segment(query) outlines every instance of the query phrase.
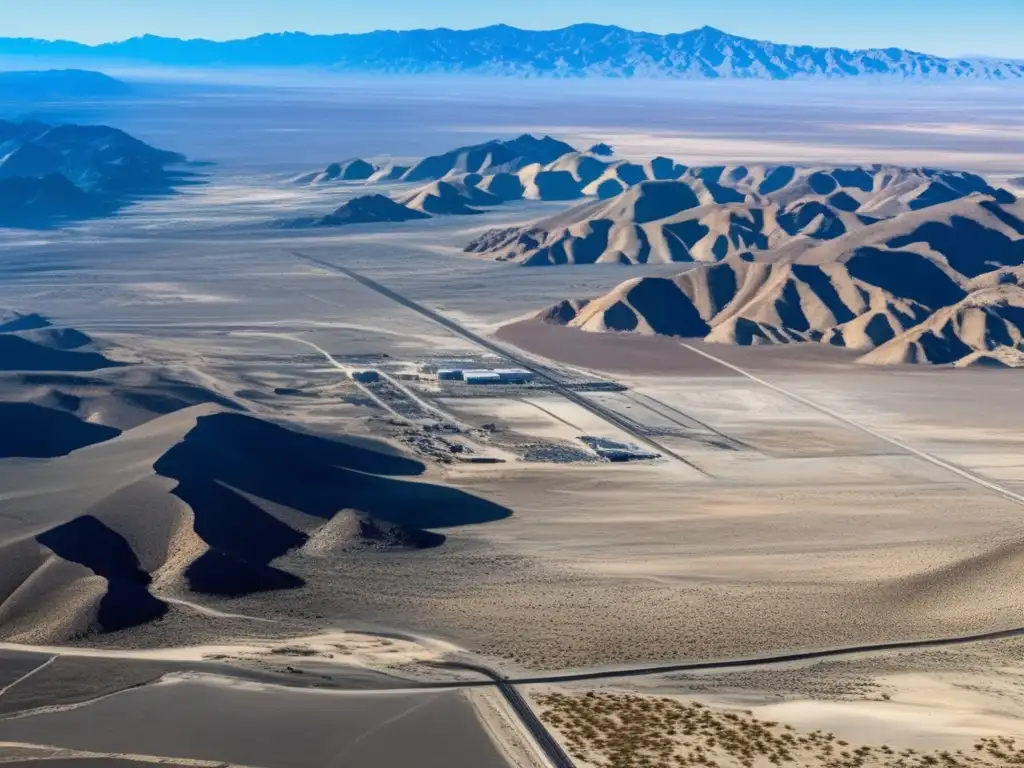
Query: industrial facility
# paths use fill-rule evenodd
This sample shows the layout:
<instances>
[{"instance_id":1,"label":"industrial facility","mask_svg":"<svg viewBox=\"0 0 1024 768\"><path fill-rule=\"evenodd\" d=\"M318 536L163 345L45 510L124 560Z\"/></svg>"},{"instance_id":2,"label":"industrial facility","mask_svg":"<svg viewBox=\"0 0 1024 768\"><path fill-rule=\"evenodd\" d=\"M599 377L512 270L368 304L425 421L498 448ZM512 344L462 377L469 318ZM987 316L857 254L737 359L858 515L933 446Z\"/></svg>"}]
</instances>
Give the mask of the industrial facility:
<instances>
[{"instance_id":1,"label":"industrial facility","mask_svg":"<svg viewBox=\"0 0 1024 768\"><path fill-rule=\"evenodd\" d=\"M439 369L437 375L438 381L461 381L467 384L475 385L496 384L526 384L536 380L536 374L526 369L456 369Z\"/></svg>"}]
</instances>

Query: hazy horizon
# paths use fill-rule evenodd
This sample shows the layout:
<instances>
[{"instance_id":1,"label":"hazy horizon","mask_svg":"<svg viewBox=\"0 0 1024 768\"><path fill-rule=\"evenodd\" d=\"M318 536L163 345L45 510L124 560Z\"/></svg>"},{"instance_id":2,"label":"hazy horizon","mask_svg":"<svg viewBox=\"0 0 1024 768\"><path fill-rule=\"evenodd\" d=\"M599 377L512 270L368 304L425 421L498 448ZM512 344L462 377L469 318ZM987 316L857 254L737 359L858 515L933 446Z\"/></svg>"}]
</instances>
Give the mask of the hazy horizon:
<instances>
[{"instance_id":1,"label":"hazy horizon","mask_svg":"<svg viewBox=\"0 0 1024 768\"><path fill-rule=\"evenodd\" d=\"M285 6L267 2L219 2L215 7L197 0L183 0L173 7L135 4L127 8L117 0L94 0L88 19L82 17L81 8L67 0L55 0L42 8L24 7L5 21L5 36L70 41L91 45L120 41L144 35L220 41L296 31L311 34L357 34L380 30L447 29L466 30L502 24L530 30L550 30L583 23L612 26L663 35L709 26L743 37L789 44L856 49L897 47L946 57L976 56L1021 59L1020 43L1013 31L1024 25L1024 5L1006 0L989 3L983 25L969 7L950 1L909 0L896 6L879 0L867 0L854 7L830 7L827 13L807 15L799 0L781 0L769 8L754 0L739 0L724 8L658 0L627 9L609 0L584 3L574 0L553 5L539 0L522 0L513 7L497 9L463 0L447 0L427 6L407 0L384 0L362 8L339 8L323 0L297 0Z\"/></svg>"}]
</instances>

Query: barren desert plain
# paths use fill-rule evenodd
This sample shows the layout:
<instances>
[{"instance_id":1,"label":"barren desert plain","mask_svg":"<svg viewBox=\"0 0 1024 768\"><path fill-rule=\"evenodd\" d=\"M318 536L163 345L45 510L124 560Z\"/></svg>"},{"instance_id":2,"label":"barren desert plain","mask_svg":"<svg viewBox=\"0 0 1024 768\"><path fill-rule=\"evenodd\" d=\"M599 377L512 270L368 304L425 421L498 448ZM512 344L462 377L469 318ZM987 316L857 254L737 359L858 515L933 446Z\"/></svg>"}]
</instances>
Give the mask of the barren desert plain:
<instances>
[{"instance_id":1,"label":"barren desert plain","mask_svg":"<svg viewBox=\"0 0 1024 768\"><path fill-rule=\"evenodd\" d=\"M202 182L131 206L113 216L52 229L0 230L0 733L0 760L15 766L400 766L995 766L1024 764L1024 419L1019 368L861 362L863 351L815 342L743 346L665 335L601 332L543 322L537 314L568 297L598 298L631 278L667 278L703 266L673 261L522 266L463 249L484 233L559 216L581 200L519 199L474 215L346 226L289 228L280 222L330 211L370 191L399 199L423 186L405 181L295 184L298 175L351 156L398 163L493 139L547 134L582 149L604 140L636 164L662 154L686 165L925 166L972 172L1000 191L1023 174L1022 103L1009 85L974 89L966 112L957 86L920 86L909 91L802 84L646 85L527 83L325 79L310 86L160 82L145 98L77 106L74 121L111 123L148 143L201 161ZM484 386L438 379L438 370L526 369L530 382Z\"/></svg>"}]
</instances>

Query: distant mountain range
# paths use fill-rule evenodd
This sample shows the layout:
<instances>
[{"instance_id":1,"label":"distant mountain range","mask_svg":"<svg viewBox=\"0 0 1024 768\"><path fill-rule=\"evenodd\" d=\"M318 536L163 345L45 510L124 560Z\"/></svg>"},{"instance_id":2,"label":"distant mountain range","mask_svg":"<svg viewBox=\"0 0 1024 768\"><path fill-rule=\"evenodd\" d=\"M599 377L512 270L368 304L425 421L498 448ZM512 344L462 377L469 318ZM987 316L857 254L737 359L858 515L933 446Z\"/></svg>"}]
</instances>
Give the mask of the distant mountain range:
<instances>
[{"instance_id":1,"label":"distant mountain range","mask_svg":"<svg viewBox=\"0 0 1024 768\"><path fill-rule=\"evenodd\" d=\"M581 24L556 30L536 31L501 25L463 31L446 29L374 32L362 34L312 35L301 33L268 34L246 39L221 42L145 36L94 46L72 42L0 37L0 55L45 57L91 61L129 61L174 66L279 67L314 67L346 72L405 74L456 74L567 77L665 77L685 79L773 79L877 77L907 79L1024 81L1023 62L988 58L950 59L897 48L854 50L786 44L742 38L708 26L678 34L661 35L608 26Z\"/></svg>"}]
</instances>

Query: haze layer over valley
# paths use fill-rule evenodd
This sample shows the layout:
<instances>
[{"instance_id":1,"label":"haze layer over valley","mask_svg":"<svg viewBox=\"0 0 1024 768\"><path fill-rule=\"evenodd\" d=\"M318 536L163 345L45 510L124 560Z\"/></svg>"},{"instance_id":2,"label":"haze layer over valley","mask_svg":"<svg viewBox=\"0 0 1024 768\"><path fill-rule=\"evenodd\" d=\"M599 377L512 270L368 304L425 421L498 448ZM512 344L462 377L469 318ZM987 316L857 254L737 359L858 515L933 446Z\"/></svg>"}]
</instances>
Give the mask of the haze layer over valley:
<instances>
[{"instance_id":1,"label":"haze layer over valley","mask_svg":"<svg viewBox=\"0 0 1024 768\"><path fill-rule=\"evenodd\" d=\"M695 730L692 743L638 740L687 758L696 745L723 765L743 765L746 738L814 766L864 747L864 765L928 764L946 749L990 761L1019 753L998 738L1024 738L1012 670L1020 664L1020 510L1024 495L1019 397L1024 216L1019 200L1024 150L1015 90L882 89L673 84L656 90L610 83L519 83L321 78L289 86L265 72L241 88L210 81L140 83L119 71L133 98L75 104L72 124L113 126L109 146L134 148L111 165L154 156L160 182L182 157L203 163L202 176L131 194L101 216L0 229L0 754L10 760L108 760L243 766L350 765L543 765L561 750L575 766L616 764L615 743L587 736L590 717L614 734L619 710L653 730L654 697L671 696ZM96 178L92 156L62 167L72 181ZM738 667L687 669L723 660ZM954 108L971 92L971 112Z\"/></svg>"}]
</instances>

